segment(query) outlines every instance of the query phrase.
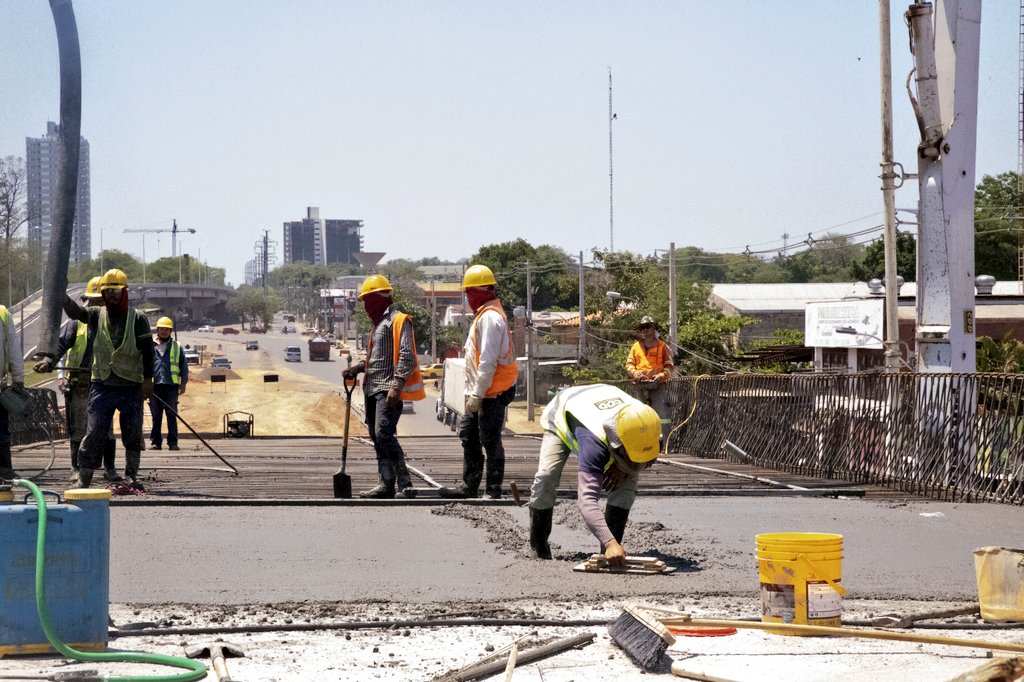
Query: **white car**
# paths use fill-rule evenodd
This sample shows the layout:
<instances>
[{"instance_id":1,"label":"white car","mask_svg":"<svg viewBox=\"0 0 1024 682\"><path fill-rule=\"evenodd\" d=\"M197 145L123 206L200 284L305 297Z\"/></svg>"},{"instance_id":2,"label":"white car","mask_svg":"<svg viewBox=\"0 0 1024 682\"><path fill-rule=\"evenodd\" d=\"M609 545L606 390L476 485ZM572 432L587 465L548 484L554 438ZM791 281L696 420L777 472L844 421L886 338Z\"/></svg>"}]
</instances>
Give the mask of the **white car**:
<instances>
[{"instance_id":1,"label":"white car","mask_svg":"<svg viewBox=\"0 0 1024 682\"><path fill-rule=\"evenodd\" d=\"M284 354L284 358L286 362L301 362L301 349L297 346L290 346L285 348Z\"/></svg>"},{"instance_id":2,"label":"white car","mask_svg":"<svg viewBox=\"0 0 1024 682\"><path fill-rule=\"evenodd\" d=\"M203 325L198 328L197 332L207 332L212 333L214 330L212 326L208 325Z\"/></svg>"}]
</instances>

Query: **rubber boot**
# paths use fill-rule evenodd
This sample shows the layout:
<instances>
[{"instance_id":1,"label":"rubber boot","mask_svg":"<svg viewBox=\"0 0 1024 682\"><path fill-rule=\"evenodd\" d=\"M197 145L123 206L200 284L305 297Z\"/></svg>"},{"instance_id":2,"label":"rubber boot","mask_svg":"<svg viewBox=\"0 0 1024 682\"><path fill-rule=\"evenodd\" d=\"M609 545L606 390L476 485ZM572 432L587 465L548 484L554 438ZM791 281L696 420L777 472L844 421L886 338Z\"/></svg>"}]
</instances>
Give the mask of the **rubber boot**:
<instances>
[{"instance_id":1,"label":"rubber boot","mask_svg":"<svg viewBox=\"0 0 1024 682\"><path fill-rule=\"evenodd\" d=\"M624 534L625 527L629 516L630 510L624 508L607 505L605 509L604 519L615 540L621 544ZM602 546L598 552L603 554L605 550Z\"/></svg>"},{"instance_id":2,"label":"rubber boot","mask_svg":"<svg viewBox=\"0 0 1024 682\"><path fill-rule=\"evenodd\" d=\"M394 480L382 482L372 489L359 493L359 497L365 499L394 499L396 492Z\"/></svg>"},{"instance_id":3,"label":"rubber boot","mask_svg":"<svg viewBox=\"0 0 1024 682\"><path fill-rule=\"evenodd\" d=\"M86 467L83 467L79 469L77 488L89 488L91 485L93 477L93 469Z\"/></svg>"},{"instance_id":4,"label":"rubber boot","mask_svg":"<svg viewBox=\"0 0 1024 682\"><path fill-rule=\"evenodd\" d=\"M550 560L552 556L548 540L552 528L553 508L541 509L530 507L530 546L536 558Z\"/></svg>"},{"instance_id":5,"label":"rubber boot","mask_svg":"<svg viewBox=\"0 0 1024 682\"><path fill-rule=\"evenodd\" d=\"M13 470L11 448L10 444L4 444L0 446L0 479L11 480L9 479L19 478L18 474Z\"/></svg>"}]
</instances>

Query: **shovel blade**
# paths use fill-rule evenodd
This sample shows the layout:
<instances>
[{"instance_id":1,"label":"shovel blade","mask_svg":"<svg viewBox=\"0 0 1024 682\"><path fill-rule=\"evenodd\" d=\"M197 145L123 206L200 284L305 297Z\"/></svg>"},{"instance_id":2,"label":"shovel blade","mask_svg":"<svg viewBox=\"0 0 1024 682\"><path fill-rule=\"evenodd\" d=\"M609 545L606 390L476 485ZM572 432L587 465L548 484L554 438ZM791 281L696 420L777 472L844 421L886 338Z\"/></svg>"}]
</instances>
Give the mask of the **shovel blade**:
<instances>
[{"instance_id":1,"label":"shovel blade","mask_svg":"<svg viewBox=\"0 0 1024 682\"><path fill-rule=\"evenodd\" d=\"M334 474L333 479L333 484L334 498L344 499L348 499L352 497L351 477L348 475L339 471Z\"/></svg>"}]
</instances>

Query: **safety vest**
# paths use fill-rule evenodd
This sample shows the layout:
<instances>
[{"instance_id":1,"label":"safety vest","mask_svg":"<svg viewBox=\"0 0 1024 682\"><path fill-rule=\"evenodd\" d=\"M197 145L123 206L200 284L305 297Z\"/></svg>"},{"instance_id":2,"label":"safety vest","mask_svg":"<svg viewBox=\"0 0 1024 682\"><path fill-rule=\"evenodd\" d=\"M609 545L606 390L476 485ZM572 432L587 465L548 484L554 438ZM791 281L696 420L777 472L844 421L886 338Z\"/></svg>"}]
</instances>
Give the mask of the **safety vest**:
<instances>
[{"instance_id":1,"label":"safety vest","mask_svg":"<svg viewBox=\"0 0 1024 682\"><path fill-rule=\"evenodd\" d=\"M403 386L400 396L402 400L423 400L426 396L425 390L418 364L414 361L413 370ZM399 359L402 328L406 321L410 316L397 310L394 314L394 320L392 325L393 341L393 367L397 367ZM367 357L372 350L372 331L367 346ZM413 354L415 355L416 349L414 334L411 328Z\"/></svg>"},{"instance_id":2,"label":"safety vest","mask_svg":"<svg viewBox=\"0 0 1024 682\"><path fill-rule=\"evenodd\" d=\"M4 305L0 305L0 322L5 328L9 324L11 319L10 314L8 310Z\"/></svg>"},{"instance_id":3,"label":"safety vest","mask_svg":"<svg viewBox=\"0 0 1024 682\"><path fill-rule=\"evenodd\" d=\"M479 369L480 357L480 351L477 341L476 329L478 321L485 311L492 310L498 313L504 320L509 343L508 352L505 356L498 358L496 371L493 376L491 384L485 393L485 398L492 398L504 392L516 384L518 377L518 366L515 360L515 351L512 336L507 321L507 317L499 301L494 301L493 304L488 304L479 309L473 323L471 337L475 352L476 365Z\"/></svg>"},{"instance_id":4,"label":"safety vest","mask_svg":"<svg viewBox=\"0 0 1024 682\"><path fill-rule=\"evenodd\" d=\"M181 346L175 341L169 338L168 342L169 346L167 353L170 365L169 366L172 383L175 385L180 385L181 378L180 375L180 366Z\"/></svg>"},{"instance_id":5,"label":"safety vest","mask_svg":"<svg viewBox=\"0 0 1024 682\"><path fill-rule=\"evenodd\" d=\"M77 324L76 335L74 343L68 351L67 358L66 367L70 369L79 369L83 368L83 360L88 347L88 324L80 321ZM72 372L70 375L70 382L77 383L80 378L78 372Z\"/></svg>"},{"instance_id":6,"label":"safety vest","mask_svg":"<svg viewBox=\"0 0 1024 682\"><path fill-rule=\"evenodd\" d=\"M135 322L138 314L134 308L129 308L125 321L124 333L120 344L116 349L110 336L109 321L107 308L100 308L98 326L93 350L92 381L105 381L112 372L123 379L141 384L144 380L144 372L142 355L137 346L134 332Z\"/></svg>"},{"instance_id":7,"label":"safety vest","mask_svg":"<svg viewBox=\"0 0 1024 682\"><path fill-rule=\"evenodd\" d=\"M627 404L644 404L616 387L604 384L593 384L564 389L557 394L542 412L541 425L544 430L554 432L574 453L580 449L569 423L581 425L596 436L605 446L609 445L603 424Z\"/></svg>"}]
</instances>

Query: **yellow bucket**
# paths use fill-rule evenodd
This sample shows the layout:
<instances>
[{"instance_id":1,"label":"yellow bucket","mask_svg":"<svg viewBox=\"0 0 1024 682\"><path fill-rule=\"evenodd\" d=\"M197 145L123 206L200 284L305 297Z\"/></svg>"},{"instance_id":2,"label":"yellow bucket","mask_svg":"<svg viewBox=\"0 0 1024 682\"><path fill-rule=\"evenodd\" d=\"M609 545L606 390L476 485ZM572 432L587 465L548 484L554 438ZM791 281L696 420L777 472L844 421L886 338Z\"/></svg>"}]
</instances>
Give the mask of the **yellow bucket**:
<instances>
[{"instance_id":1,"label":"yellow bucket","mask_svg":"<svg viewBox=\"0 0 1024 682\"><path fill-rule=\"evenodd\" d=\"M974 551L975 566L977 579L980 611L982 619L987 622L1024 622L1024 550L993 546L979 548Z\"/></svg>"},{"instance_id":2,"label":"yellow bucket","mask_svg":"<svg viewBox=\"0 0 1024 682\"><path fill-rule=\"evenodd\" d=\"M769 533L756 535L756 541L763 622L790 623L841 627L842 599L847 590L841 586L842 535L823 533ZM781 634L794 634L790 632L777 631Z\"/></svg>"}]
</instances>

